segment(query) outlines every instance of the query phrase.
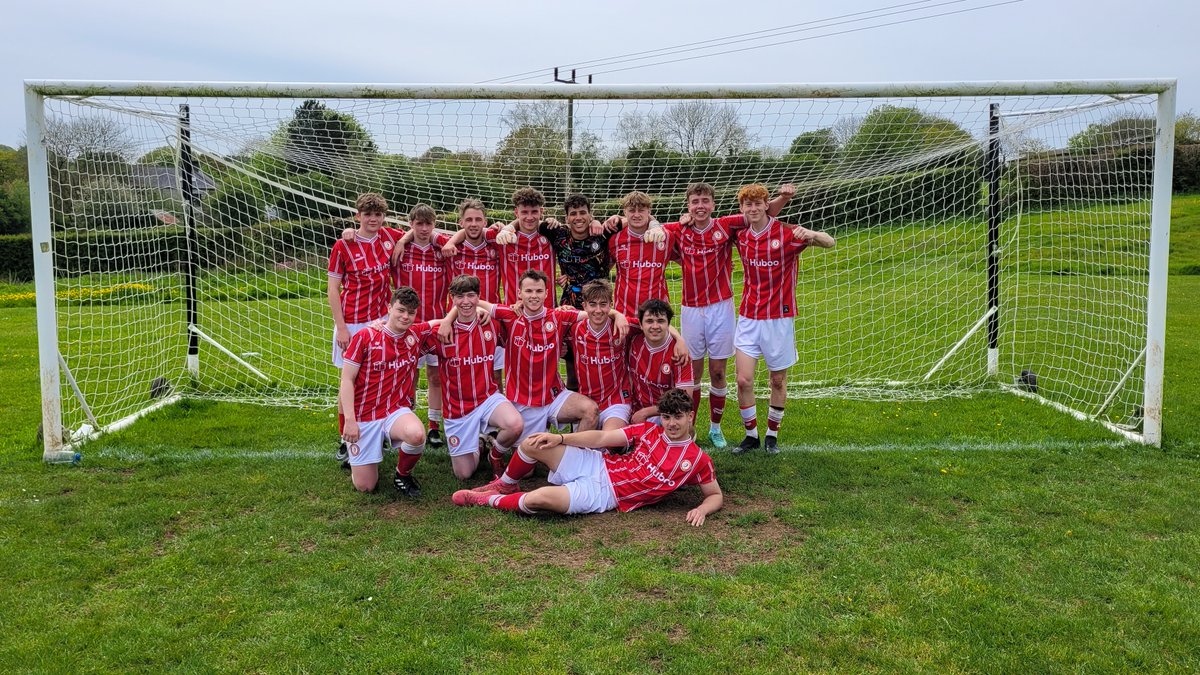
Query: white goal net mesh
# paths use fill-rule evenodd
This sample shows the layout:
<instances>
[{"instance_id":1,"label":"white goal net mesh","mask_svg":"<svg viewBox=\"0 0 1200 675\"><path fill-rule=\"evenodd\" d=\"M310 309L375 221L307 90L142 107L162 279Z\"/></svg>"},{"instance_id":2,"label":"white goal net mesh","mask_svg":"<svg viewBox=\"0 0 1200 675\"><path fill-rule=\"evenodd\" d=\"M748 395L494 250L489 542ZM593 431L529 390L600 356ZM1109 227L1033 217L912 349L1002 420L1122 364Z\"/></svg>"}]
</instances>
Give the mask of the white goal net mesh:
<instances>
[{"instance_id":1,"label":"white goal net mesh","mask_svg":"<svg viewBox=\"0 0 1200 675\"><path fill-rule=\"evenodd\" d=\"M795 336L801 358L790 375L792 396L912 400L969 394L1035 374L1042 397L1121 423L1136 415L1143 387L1140 360L1145 341L1155 101L1150 97L1074 96L703 100L583 100L567 101L111 97L50 97L45 106L60 352L101 425L145 408L164 383L187 396L283 405L332 405L338 376L330 364L331 319L326 297L326 264L334 239L346 225L357 193L382 192L399 221L418 202L434 206L447 230L456 228L454 208L464 197L484 200L492 220L510 219L512 191L529 184L546 194L549 215L559 216L567 193L584 193L598 218L619 212L619 197L634 189L649 193L659 221L677 220L688 184L702 180L716 187L716 216L738 212L734 194L745 183L797 186L780 219L833 233L837 248L807 251L800 259ZM999 379L988 376L988 198L999 200ZM990 103L1000 110L1000 194L990 196L985 173ZM189 279L193 279L201 340L199 377L187 373ZM86 422L75 394L63 384L64 423L71 430ZM180 161L181 106L186 106L193 164ZM667 268L674 307L679 307L679 267ZM184 220L189 182L194 213L191 236ZM740 262L734 259L735 300L740 298Z\"/></svg>"}]
</instances>

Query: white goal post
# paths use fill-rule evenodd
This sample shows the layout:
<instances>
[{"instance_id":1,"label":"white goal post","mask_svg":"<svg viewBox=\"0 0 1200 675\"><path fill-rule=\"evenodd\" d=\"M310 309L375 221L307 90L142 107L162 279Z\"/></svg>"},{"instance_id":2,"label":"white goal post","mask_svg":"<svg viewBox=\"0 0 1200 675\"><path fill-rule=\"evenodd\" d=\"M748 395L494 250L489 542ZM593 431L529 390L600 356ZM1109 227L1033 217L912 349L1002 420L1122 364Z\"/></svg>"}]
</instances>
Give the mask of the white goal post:
<instances>
[{"instance_id":1,"label":"white goal post","mask_svg":"<svg viewBox=\"0 0 1200 675\"><path fill-rule=\"evenodd\" d=\"M352 216L356 193L383 192L398 222L416 202L433 204L443 228L455 228L454 204L465 198L482 198L494 219L507 217L513 189L530 184L546 193L548 213L559 215L567 193L589 195L595 215L610 215L628 190L650 193L658 220L676 220L689 182L711 183L719 215L736 212L735 189L746 183L797 187L780 219L834 232L838 248L801 257L795 335L803 356L793 371L789 396L915 401L999 391L1026 396L1144 443L1161 444L1163 366L1176 84L1172 79L920 83L641 85L421 85L217 82L25 81L44 450L46 461L71 461L80 442L185 397L322 408L333 405L337 378L328 362L331 330L324 290L327 248ZM673 306L680 306L678 274L669 272Z\"/></svg>"}]
</instances>

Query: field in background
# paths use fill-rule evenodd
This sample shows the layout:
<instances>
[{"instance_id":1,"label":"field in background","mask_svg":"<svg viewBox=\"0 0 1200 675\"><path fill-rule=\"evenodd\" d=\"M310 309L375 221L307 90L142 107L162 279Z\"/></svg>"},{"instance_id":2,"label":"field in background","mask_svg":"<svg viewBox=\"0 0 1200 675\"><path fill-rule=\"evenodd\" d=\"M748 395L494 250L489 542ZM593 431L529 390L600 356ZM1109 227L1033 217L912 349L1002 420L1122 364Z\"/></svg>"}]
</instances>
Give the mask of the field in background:
<instances>
[{"instance_id":1,"label":"field in background","mask_svg":"<svg viewBox=\"0 0 1200 675\"><path fill-rule=\"evenodd\" d=\"M777 458L714 456L728 505L699 530L684 526L683 515L699 496L685 490L664 504L635 514L535 519L453 507L446 498L455 487L445 454L431 454L416 467L428 495L415 502L354 494L330 456L335 421L326 407L272 408L213 402L182 403L86 447L82 466L43 466L33 434L39 419L34 310L26 307L0 309L0 413L0 567L6 570L0 605L7 627L0 641L0 670L413 670L597 671L842 669L847 670L1194 670L1200 667L1200 525L1193 516L1200 508L1200 276L1170 277L1163 450L1122 444L1106 431L1007 394L917 402L790 401L784 426L787 451ZM1177 198L1171 264L1176 273L1200 262L1200 198ZM737 442L736 414L726 413L726 435ZM983 284L976 270L966 270L963 283Z\"/></svg>"}]
</instances>

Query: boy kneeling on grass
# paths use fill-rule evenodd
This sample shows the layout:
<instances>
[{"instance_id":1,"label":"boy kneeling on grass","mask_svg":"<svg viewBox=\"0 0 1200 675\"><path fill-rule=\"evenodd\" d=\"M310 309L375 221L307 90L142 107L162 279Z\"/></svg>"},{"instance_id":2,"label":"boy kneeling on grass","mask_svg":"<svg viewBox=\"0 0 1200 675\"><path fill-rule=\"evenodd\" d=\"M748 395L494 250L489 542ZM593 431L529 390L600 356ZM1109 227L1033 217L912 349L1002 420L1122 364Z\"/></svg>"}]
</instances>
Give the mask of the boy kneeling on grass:
<instances>
[{"instance_id":1,"label":"boy kneeling on grass","mask_svg":"<svg viewBox=\"0 0 1200 675\"><path fill-rule=\"evenodd\" d=\"M695 444L693 434L694 415L690 396L682 390L670 389L660 398L657 405L662 426L646 423L610 430L596 430L567 434L543 433L530 436L513 455L502 479L473 490L458 490L451 498L459 506L475 505L530 514L544 512L565 514L605 512L611 510L629 511L658 502L684 485L698 485L704 500L686 514L687 523L701 526L708 515L722 508L723 496L711 458ZM532 473L538 461L550 468L549 481L553 484L528 492L519 492L519 481ZM604 453L593 448L629 448L623 453Z\"/></svg>"}]
</instances>

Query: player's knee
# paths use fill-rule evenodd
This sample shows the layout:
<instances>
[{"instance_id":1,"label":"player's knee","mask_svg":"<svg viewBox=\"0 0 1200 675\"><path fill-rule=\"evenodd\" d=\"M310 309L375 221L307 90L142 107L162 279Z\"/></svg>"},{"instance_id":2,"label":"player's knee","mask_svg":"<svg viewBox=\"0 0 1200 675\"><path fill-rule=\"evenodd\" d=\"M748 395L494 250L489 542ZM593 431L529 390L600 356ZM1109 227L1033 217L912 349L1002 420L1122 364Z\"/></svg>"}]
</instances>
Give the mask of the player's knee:
<instances>
[{"instance_id":1,"label":"player's knee","mask_svg":"<svg viewBox=\"0 0 1200 675\"><path fill-rule=\"evenodd\" d=\"M778 372L774 372L770 374L770 387L774 390L783 390L786 385L786 372L782 371Z\"/></svg>"},{"instance_id":2,"label":"player's knee","mask_svg":"<svg viewBox=\"0 0 1200 675\"><path fill-rule=\"evenodd\" d=\"M752 389L754 385L754 372L743 372L739 371L737 374L737 385L739 389Z\"/></svg>"},{"instance_id":3,"label":"player's knee","mask_svg":"<svg viewBox=\"0 0 1200 675\"><path fill-rule=\"evenodd\" d=\"M469 469L465 467L458 466L454 466L453 469L454 476L460 481L465 481L471 478L475 472L475 468L473 467Z\"/></svg>"},{"instance_id":4,"label":"player's knee","mask_svg":"<svg viewBox=\"0 0 1200 675\"><path fill-rule=\"evenodd\" d=\"M596 428L599 420L599 410L597 405L593 402L589 400L584 406L580 417L579 428L582 430L591 430Z\"/></svg>"},{"instance_id":5,"label":"player's knee","mask_svg":"<svg viewBox=\"0 0 1200 675\"><path fill-rule=\"evenodd\" d=\"M719 372L710 369L710 382L712 387L717 388L721 388L725 387L727 382L725 373L723 369Z\"/></svg>"},{"instance_id":6,"label":"player's knee","mask_svg":"<svg viewBox=\"0 0 1200 675\"><path fill-rule=\"evenodd\" d=\"M404 443L414 446L419 446L424 444L425 440L425 430L419 425L415 427L407 427L401 430L399 440Z\"/></svg>"},{"instance_id":7,"label":"player's knee","mask_svg":"<svg viewBox=\"0 0 1200 675\"><path fill-rule=\"evenodd\" d=\"M351 479L356 490L360 492L367 493L374 491L378 482L378 477L360 476L355 476Z\"/></svg>"},{"instance_id":8,"label":"player's knee","mask_svg":"<svg viewBox=\"0 0 1200 675\"><path fill-rule=\"evenodd\" d=\"M536 490L526 494L523 501L526 508L533 510L548 510L551 505L543 492Z\"/></svg>"}]
</instances>

